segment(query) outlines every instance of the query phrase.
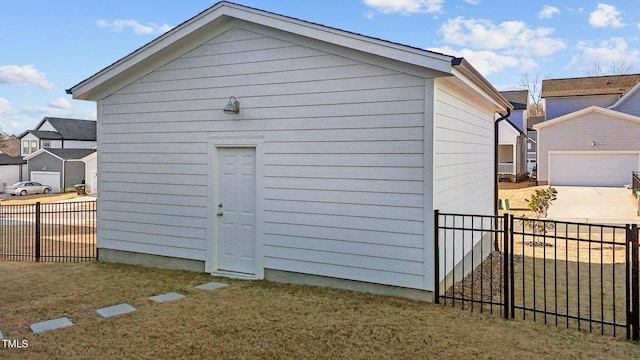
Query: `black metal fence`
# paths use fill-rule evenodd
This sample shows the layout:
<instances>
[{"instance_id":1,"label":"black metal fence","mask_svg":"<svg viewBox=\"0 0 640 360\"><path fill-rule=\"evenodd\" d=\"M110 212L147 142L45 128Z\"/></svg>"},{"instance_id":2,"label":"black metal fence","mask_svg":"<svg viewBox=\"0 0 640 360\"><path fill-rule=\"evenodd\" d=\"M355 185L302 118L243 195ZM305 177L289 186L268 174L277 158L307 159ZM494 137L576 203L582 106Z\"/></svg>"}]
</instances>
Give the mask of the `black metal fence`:
<instances>
[{"instance_id":1,"label":"black metal fence","mask_svg":"<svg viewBox=\"0 0 640 360\"><path fill-rule=\"evenodd\" d=\"M498 312L507 319L516 317L616 336L623 334L636 340L640 337L640 276L638 265L638 225L616 226L518 218L508 214L499 217L440 213L436 210L436 266L435 270L436 302L482 311Z\"/></svg>"},{"instance_id":2,"label":"black metal fence","mask_svg":"<svg viewBox=\"0 0 640 360\"><path fill-rule=\"evenodd\" d=\"M93 260L97 258L96 239L96 201L86 202L50 203L40 203L25 205L6 205L0 206L0 260L71 262Z\"/></svg>"},{"instance_id":3,"label":"black metal fence","mask_svg":"<svg viewBox=\"0 0 640 360\"><path fill-rule=\"evenodd\" d=\"M632 192L635 198L638 198L638 191L640 191L640 172L632 172Z\"/></svg>"}]
</instances>

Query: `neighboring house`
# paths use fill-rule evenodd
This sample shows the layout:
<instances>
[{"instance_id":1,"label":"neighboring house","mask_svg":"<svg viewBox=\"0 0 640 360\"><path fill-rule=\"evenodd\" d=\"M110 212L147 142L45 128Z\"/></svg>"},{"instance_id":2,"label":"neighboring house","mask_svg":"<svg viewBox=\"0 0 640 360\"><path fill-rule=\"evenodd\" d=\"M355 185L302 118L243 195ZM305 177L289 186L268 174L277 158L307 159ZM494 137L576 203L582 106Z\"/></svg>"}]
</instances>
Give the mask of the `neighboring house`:
<instances>
[{"instance_id":1,"label":"neighboring house","mask_svg":"<svg viewBox=\"0 0 640 360\"><path fill-rule=\"evenodd\" d=\"M493 214L495 181L495 112L506 112L511 106L466 60L398 44L222 1L68 90L73 98L98 102L98 189L98 245L101 260L186 269L238 277L321 284L430 299L434 288L433 257L434 209L451 212ZM481 241L481 231L465 250L446 255L455 264Z\"/></svg>"},{"instance_id":2,"label":"neighboring house","mask_svg":"<svg viewBox=\"0 0 640 360\"><path fill-rule=\"evenodd\" d=\"M79 159L94 151L89 151L97 146L96 131L96 121L63 118L45 117L33 130L29 130L18 136L22 144L21 154L27 162L27 175L29 180L43 183L51 186L54 192L61 191L73 190L73 185L84 179L84 163ZM81 171L82 175L78 176Z\"/></svg>"},{"instance_id":3,"label":"neighboring house","mask_svg":"<svg viewBox=\"0 0 640 360\"><path fill-rule=\"evenodd\" d=\"M42 183L52 187L52 192L61 192L74 190L74 185L79 184L86 179L85 170L85 163L81 160L97 150L91 149L41 149L26 157L28 170L30 176L30 180Z\"/></svg>"},{"instance_id":4,"label":"neighboring house","mask_svg":"<svg viewBox=\"0 0 640 360\"><path fill-rule=\"evenodd\" d=\"M535 117L529 117L527 123L528 126L526 134L528 139L527 144L527 170L531 178L532 177L536 177L537 173L537 131L532 127L544 121L544 116L537 116Z\"/></svg>"},{"instance_id":5,"label":"neighboring house","mask_svg":"<svg viewBox=\"0 0 640 360\"><path fill-rule=\"evenodd\" d=\"M515 182L526 179L527 175L527 139L526 132L528 127L527 123L528 117L528 90L522 90L520 91L503 91L499 93L512 104L513 108L507 121L501 121L498 126L498 176L501 181L507 180Z\"/></svg>"},{"instance_id":6,"label":"neighboring house","mask_svg":"<svg viewBox=\"0 0 640 360\"><path fill-rule=\"evenodd\" d=\"M640 90L640 75L619 75L571 79L543 80L542 95L545 99L547 120L534 126L538 133L537 141L538 161L538 183L554 185L613 186L622 186L631 183L632 171L639 171L640 155Z\"/></svg>"},{"instance_id":7,"label":"neighboring house","mask_svg":"<svg viewBox=\"0 0 640 360\"><path fill-rule=\"evenodd\" d=\"M507 180L514 182L522 180L527 177L526 156L527 136L515 125L509 120L505 120L498 123L498 176L501 181Z\"/></svg>"},{"instance_id":8,"label":"neighboring house","mask_svg":"<svg viewBox=\"0 0 640 360\"><path fill-rule=\"evenodd\" d=\"M11 185L24 179L24 170L26 162L22 157L18 156L11 156L0 152L0 190L4 193L6 187Z\"/></svg>"},{"instance_id":9,"label":"neighboring house","mask_svg":"<svg viewBox=\"0 0 640 360\"><path fill-rule=\"evenodd\" d=\"M98 191L97 178L97 150L80 159L85 163L85 174L84 178L86 182L86 192L92 195L96 196Z\"/></svg>"}]
</instances>

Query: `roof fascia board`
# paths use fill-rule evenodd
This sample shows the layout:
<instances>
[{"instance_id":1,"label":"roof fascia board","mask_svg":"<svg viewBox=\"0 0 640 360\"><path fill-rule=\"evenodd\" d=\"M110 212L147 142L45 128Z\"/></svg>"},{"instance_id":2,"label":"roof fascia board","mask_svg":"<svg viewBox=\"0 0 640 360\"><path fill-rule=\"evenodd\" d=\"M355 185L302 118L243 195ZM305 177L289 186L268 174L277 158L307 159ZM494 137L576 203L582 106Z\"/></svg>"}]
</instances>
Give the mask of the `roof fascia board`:
<instances>
[{"instance_id":1,"label":"roof fascia board","mask_svg":"<svg viewBox=\"0 0 640 360\"><path fill-rule=\"evenodd\" d=\"M513 109L513 105L500 94L483 76L464 59L459 59L460 61L456 64L454 66L452 73L461 80L468 86L475 90L476 92L492 102L497 112L505 111L508 109Z\"/></svg>"},{"instance_id":2,"label":"roof fascia board","mask_svg":"<svg viewBox=\"0 0 640 360\"><path fill-rule=\"evenodd\" d=\"M613 110L596 106L591 106L559 117L558 117L551 120L545 121L535 125L532 127L536 130L542 129L559 123L585 115L589 113L596 112L605 115L610 116L621 119L635 122L640 123L640 117L634 115L628 114Z\"/></svg>"},{"instance_id":3,"label":"roof fascia board","mask_svg":"<svg viewBox=\"0 0 640 360\"><path fill-rule=\"evenodd\" d=\"M228 22L229 18L236 18L337 45L451 74L451 56L414 48L336 29L284 16L225 2L221 2L180 25L75 86L67 90L76 99L96 101L123 87L123 82L130 82L143 76L222 33L229 28Z\"/></svg>"},{"instance_id":4,"label":"roof fascia board","mask_svg":"<svg viewBox=\"0 0 640 360\"><path fill-rule=\"evenodd\" d=\"M28 160L37 156L38 156L43 153L47 153L52 156L57 158L60 160L64 160L64 159L50 152L45 149L41 149L37 151L28 156L25 157L24 160Z\"/></svg>"},{"instance_id":5,"label":"roof fascia board","mask_svg":"<svg viewBox=\"0 0 640 360\"><path fill-rule=\"evenodd\" d=\"M628 99L633 96L633 94L637 92L640 87L640 83L638 83L631 89L613 104L610 106L606 108L609 109L616 109Z\"/></svg>"}]
</instances>

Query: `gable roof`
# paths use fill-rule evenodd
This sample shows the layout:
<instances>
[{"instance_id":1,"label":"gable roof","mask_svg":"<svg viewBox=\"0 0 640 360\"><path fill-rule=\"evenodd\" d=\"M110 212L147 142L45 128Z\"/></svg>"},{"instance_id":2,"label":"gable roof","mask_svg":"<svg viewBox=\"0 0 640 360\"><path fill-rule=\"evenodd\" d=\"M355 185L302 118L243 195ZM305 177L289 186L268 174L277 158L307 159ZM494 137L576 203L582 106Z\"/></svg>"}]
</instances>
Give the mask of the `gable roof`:
<instances>
[{"instance_id":1,"label":"gable roof","mask_svg":"<svg viewBox=\"0 0 640 360\"><path fill-rule=\"evenodd\" d=\"M26 157L25 156L25 161L38 156L43 153L48 153L62 160L79 160L96 151L95 149L57 149L48 148L44 149L41 149Z\"/></svg>"},{"instance_id":2,"label":"gable roof","mask_svg":"<svg viewBox=\"0 0 640 360\"><path fill-rule=\"evenodd\" d=\"M550 97L578 96L599 95L623 95L640 82L640 74L632 74L628 75L617 75L559 79L548 79L542 81L542 88L541 97L545 98Z\"/></svg>"},{"instance_id":3,"label":"gable roof","mask_svg":"<svg viewBox=\"0 0 640 360\"><path fill-rule=\"evenodd\" d=\"M577 118L583 116L587 114L596 112L606 116L614 117L625 120L636 122L640 125L640 117L601 107L597 106L591 106L556 118L542 122L533 126L534 130L538 130L561 123L568 120Z\"/></svg>"},{"instance_id":4,"label":"gable roof","mask_svg":"<svg viewBox=\"0 0 640 360\"><path fill-rule=\"evenodd\" d=\"M97 101L206 42L240 21L249 22L331 44L421 67L435 70L445 76L455 76L473 84L473 89L491 101L499 112L512 107L485 78L463 59L431 51L387 41L354 33L225 1L221 1L174 28L92 76L65 91L76 99Z\"/></svg>"},{"instance_id":5,"label":"gable roof","mask_svg":"<svg viewBox=\"0 0 640 360\"><path fill-rule=\"evenodd\" d=\"M18 138L22 138L29 132L40 139L53 140L69 140L92 141L97 141L96 130L96 121L92 120L86 120L65 118L45 117L35 128L34 130L28 130L22 133ZM39 130L45 122L49 122L57 131Z\"/></svg>"},{"instance_id":6,"label":"gable roof","mask_svg":"<svg viewBox=\"0 0 640 360\"><path fill-rule=\"evenodd\" d=\"M513 105L513 110L526 110L528 105L528 90L519 90L515 91L502 91L499 93Z\"/></svg>"},{"instance_id":7,"label":"gable roof","mask_svg":"<svg viewBox=\"0 0 640 360\"><path fill-rule=\"evenodd\" d=\"M526 135L523 131L518 128L511 120L507 118L508 119L503 119L505 120L500 122L503 123L505 123L509 125L509 127L511 127L514 132L518 134L518 136L522 135Z\"/></svg>"}]
</instances>

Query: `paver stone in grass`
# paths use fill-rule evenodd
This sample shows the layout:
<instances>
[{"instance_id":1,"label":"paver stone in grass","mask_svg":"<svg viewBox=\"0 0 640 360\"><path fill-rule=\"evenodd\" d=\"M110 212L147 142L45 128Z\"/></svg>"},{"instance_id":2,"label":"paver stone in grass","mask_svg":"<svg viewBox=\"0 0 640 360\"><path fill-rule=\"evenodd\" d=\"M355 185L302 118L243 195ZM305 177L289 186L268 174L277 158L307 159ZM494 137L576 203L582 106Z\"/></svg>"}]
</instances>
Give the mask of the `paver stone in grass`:
<instances>
[{"instance_id":1,"label":"paver stone in grass","mask_svg":"<svg viewBox=\"0 0 640 360\"><path fill-rule=\"evenodd\" d=\"M196 286L195 288L202 290L207 290L207 291L216 289L227 286L227 284L215 282L210 282L208 283Z\"/></svg>"},{"instance_id":2,"label":"paver stone in grass","mask_svg":"<svg viewBox=\"0 0 640 360\"><path fill-rule=\"evenodd\" d=\"M171 301L178 300L184 297L184 295L178 293L172 292L168 292L170 293L160 294L162 295L153 296L148 299L150 299L156 302L166 302Z\"/></svg>"},{"instance_id":3,"label":"paver stone in grass","mask_svg":"<svg viewBox=\"0 0 640 360\"><path fill-rule=\"evenodd\" d=\"M74 325L67 317L59 318L32 324L30 327L34 333L41 333L47 331L65 327L73 326Z\"/></svg>"},{"instance_id":4,"label":"paver stone in grass","mask_svg":"<svg viewBox=\"0 0 640 360\"><path fill-rule=\"evenodd\" d=\"M110 317L124 314L136 311L136 309L130 305L126 303L116 305L102 308L96 310L101 316L106 318Z\"/></svg>"},{"instance_id":5,"label":"paver stone in grass","mask_svg":"<svg viewBox=\"0 0 640 360\"><path fill-rule=\"evenodd\" d=\"M3 339L3 334L1 330L0 333L0 339Z\"/></svg>"}]
</instances>

